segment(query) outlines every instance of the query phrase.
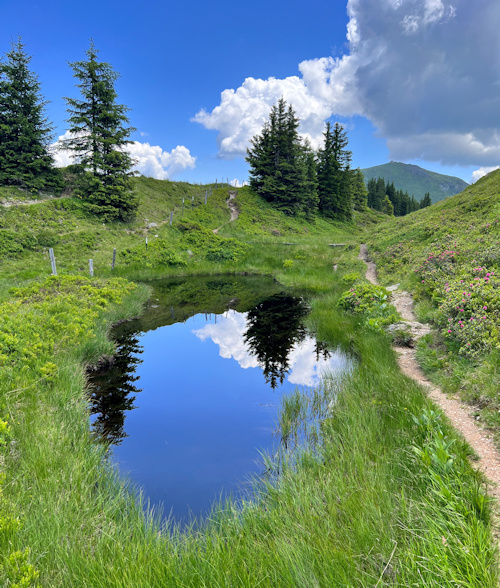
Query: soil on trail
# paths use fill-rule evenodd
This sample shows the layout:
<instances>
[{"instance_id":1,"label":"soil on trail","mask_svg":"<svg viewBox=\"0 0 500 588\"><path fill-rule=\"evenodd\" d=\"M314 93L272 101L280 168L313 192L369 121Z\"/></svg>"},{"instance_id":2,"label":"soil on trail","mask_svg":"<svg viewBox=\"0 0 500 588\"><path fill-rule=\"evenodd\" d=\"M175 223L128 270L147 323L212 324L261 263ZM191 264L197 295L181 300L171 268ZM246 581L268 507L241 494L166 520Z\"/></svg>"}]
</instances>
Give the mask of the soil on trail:
<instances>
[{"instance_id":1,"label":"soil on trail","mask_svg":"<svg viewBox=\"0 0 500 588\"><path fill-rule=\"evenodd\" d=\"M230 210L230 220L225 223L219 227L213 230L213 234L217 234L220 229L227 224L237 219L239 215L239 212L234 201L237 194L236 190L229 192L229 197L227 201L226 200L227 205Z\"/></svg>"},{"instance_id":2,"label":"soil on trail","mask_svg":"<svg viewBox=\"0 0 500 588\"><path fill-rule=\"evenodd\" d=\"M49 201L57 200L63 198L63 196L50 196L43 198L36 199L14 200L6 200L0 201L0 206L8 208L15 206L23 206L27 205L38 204Z\"/></svg>"},{"instance_id":3,"label":"soil on trail","mask_svg":"<svg viewBox=\"0 0 500 588\"><path fill-rule=\"evenodd\" d=\"M479 457L478 461L473 464L484 473L490 483L488 490L490 495L496 499L500 499L500 455L488 433L479 427L470 412L470 407L461 403L458 399L447 396L427 379L416 360L416 353L414 348L402 347L395 346L394 349L398 356L398 362L403 373L428 389L428 395L442 410L454 426L463 436ZM431 330L429 326L418 322L413 311L413 300L410 293L398 290L397 285L387 288L392 291L391 302L397 309L412 332L412 336L416 340ZM368 259L367 248L366 244L361 244L358 258L367 264L366 278L374 284L378 284L376 273L376 265ZM498 531L498 519L496 526Z\"/></svg>"}]
</instances>

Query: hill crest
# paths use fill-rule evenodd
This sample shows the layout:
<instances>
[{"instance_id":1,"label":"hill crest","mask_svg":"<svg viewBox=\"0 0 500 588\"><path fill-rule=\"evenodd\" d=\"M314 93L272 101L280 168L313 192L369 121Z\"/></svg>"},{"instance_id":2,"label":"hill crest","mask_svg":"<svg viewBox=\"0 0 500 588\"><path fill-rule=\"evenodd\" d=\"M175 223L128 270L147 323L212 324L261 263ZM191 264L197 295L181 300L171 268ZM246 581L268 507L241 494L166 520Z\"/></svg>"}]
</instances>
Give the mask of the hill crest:
<instances>
[{"instance_id":1,"label":"hill crest","mask_svg":"<svg viewBox=\"0 0 500 588\"><path fill-rule=\"evenodd\" d=\"M457 177L445 175L430 171L413 164L408 164L391 161L390 163L363 169L361 170L367 184L370 179L375 178L383 177L386 182L393 182L396 189L406 191L419 200L428 192L433 203L461 192L469 186L465 181Z\"/></svg>"}]
</instances>

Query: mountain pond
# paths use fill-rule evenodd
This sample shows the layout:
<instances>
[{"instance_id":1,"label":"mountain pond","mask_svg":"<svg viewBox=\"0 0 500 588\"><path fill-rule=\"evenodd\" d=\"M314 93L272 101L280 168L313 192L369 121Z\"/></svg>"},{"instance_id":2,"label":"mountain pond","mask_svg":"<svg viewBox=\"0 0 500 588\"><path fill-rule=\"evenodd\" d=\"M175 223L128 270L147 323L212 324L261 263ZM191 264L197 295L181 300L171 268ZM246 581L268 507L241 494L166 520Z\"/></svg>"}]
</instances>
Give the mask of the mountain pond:
<instances>
[{"instance_id":1,"label":"mountain pond","mask_svg":"<svg viewBox=\"0 0 500 588\"><path fill-rule=\"evenodd\" d=\"M322 372L338 373L349 368L349 360L343 353L326 348L303 325L309 307L304 296L285 289L270 278L239 276L171 278L152 282L153 293L141 317L115 326L111 334L117 345L117 354L109 363L89 373L89 392L92 428L95 435L110 446L110 456L122 474L141 490L148 504L182 526L194 520L200 521L209 514L211 505L230 495L234 498L244 496L253 478L264 472L262 454L271 454L278 441L275 432L281 397L300 388L318 385Z\"/></svg>"}]
</instances>

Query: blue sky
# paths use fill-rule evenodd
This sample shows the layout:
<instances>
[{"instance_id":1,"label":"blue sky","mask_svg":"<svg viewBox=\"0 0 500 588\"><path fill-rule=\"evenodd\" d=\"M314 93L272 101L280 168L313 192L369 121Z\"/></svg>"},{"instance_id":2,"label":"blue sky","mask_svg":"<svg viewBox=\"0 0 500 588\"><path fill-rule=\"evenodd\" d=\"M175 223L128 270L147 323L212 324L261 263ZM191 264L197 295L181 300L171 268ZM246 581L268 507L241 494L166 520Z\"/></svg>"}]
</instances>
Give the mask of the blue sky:
<instances>
[{"instance_id":1,"label":"blue sky","mask_svg":"<svg viewBox=\"0 0 500 588\"><path fill-rule=\"evenodd\" d=\"M248 177L244 154L249 138L259 130L271 106L282 94L294 107L303 122L301 131L318 145L325 120L340 121L347 130L355 166L366 167L396 159L469 180L500 164L500 8L496 0L337 0L226 2L149 2L142 5L126 0L119 2L89 0L86 4L51 1L43 2L2 0L2 18L0 22L0 53L4 54L18 35L22 37L49 104L47 111L59 137L67 131L65 96L78 97L68 62L82 59L92 36L102 59L109 62L121 76L116 86L119 102L129 106L131 124L137 128L132 151L142 172L152 176L203 183L226 177L243 181Z\"/></svg>"}]
</instances>

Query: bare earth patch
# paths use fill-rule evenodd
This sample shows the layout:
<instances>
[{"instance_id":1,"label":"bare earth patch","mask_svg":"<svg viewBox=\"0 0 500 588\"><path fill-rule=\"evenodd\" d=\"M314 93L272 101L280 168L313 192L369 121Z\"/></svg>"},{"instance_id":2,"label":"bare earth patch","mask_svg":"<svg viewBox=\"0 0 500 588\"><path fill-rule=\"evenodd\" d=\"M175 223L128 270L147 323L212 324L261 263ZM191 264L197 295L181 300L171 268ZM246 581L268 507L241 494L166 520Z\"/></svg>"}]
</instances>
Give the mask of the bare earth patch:
<instances>
[{"instance_id":1,"label":"bare earth patch","mask_svg":"<svg viewBox=\"0 0 500 588\"><path fill-rule=\"evenodd\" d=\"M477 454L479 458L475 464L485 475L490 483L488 490L490 495L496 499L500 499L500 455L488 433L477 425L476 421L469 412L469 407L457 399L446 395L426 378L417 361L415 350L407 347L393 347L398 356L398 362L403 373L428 389L428 395L443 411L456 429L460 432ZM415 340L431 331L430 326L417 322L413 309L413 299L408 292L401 291L394 287L389 287L392 291L391 302L401 314L405 322L409 327ZM374 284L378 284L376 273L376 265L368 260L366 244L361 244L359 258L367 264L366 278Z\"/></svg>"}]
</instances>

